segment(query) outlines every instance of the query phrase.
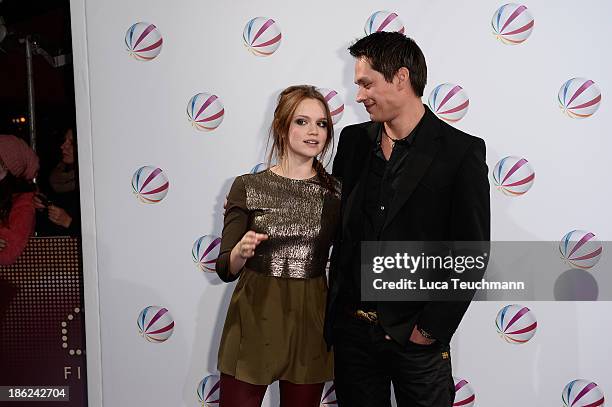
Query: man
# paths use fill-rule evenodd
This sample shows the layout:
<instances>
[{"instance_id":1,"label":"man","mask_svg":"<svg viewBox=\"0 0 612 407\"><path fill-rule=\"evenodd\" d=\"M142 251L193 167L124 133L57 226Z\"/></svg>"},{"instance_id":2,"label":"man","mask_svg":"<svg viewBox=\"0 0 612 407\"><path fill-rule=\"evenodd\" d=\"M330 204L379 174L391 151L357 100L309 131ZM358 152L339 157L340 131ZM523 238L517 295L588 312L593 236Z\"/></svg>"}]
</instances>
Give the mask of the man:
<instances>
[{"instance_id":1,"label":"man","mask_svg":"<svg viewBox=\"0 0 612 407\"><path fill-rule=\"evenodd\" d=\"M464 133L439 120L421 101L426 81L426 64L422 52L414 41L399 33L378 32L358 41L348 49L355 60L355 82L358 86L356 102L363 103L372 121L345 127L341 133L332 173L342 181L342 220L341 233L332 253L329 292L325 331L327 342L334 347L336 393L340 407L371 407L390 406L390 386L392 382L398 407L447 407L453 404L454 386L451 371L449 343L470 302L363 302L360 297L360 242L365 241L488 241L490 237L490 217L488 171L485 161L485 145L483 140Z\"/></svg>"}]
</instances>

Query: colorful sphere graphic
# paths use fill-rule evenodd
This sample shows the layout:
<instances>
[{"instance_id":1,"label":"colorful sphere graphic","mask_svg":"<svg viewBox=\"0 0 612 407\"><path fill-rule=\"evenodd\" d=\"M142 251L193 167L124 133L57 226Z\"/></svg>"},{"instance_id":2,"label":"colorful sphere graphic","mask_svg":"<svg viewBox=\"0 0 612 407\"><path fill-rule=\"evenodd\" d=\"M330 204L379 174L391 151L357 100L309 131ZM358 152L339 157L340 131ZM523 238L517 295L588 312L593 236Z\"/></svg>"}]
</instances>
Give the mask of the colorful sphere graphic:
<instances>
[{"instance_id":1,"label":"colorful sphere graphic","mask_svg":"<svg viewBox=\"0 0 612 407\"><path fill-rule=\"evenodd\" d=\"M565 235L561 240L559 244L559 248L562 258L574 267L582 269L589 269L596 265L600 260L603 248L601 243L592 232L581 230L572 230Z\"/></svg>"},{"instance_id":2,"label":"colorful sphere graphic","mask_svg":"<svg viewBox=\"0 0 612 407\"><path fill-rule=\"evenodd\" d=\"M267 169L268 167L267 163L262 162L257 164L250 170L250 174L255 174L263 171Z\"/></svg>"},{"instance_id":3,"label":"colorful sphere graphic","mask_svg":"<svg viewBox=\"0 0 612 407\"><path fill-rule=\"evenodd\" d=\"M558 101L560 107L564 113L573 118L587 118L594 114L599 108L601 100L601 92L597 85L591 79L579 78L573 78L564 83L560 89L558 95Z\"/></svg>"},{"instance_id":4,"label":"colorful sphere graphic","mask_svg":"<svg viewBox=\"0 0 612 407\"><path fill-rule=\"evenodd\" d=\"M455 377L453 375L453 379L455 388L455 396L453 404L453 407L473 407L475 404L475 395L474 391L468 381L464 379Z\"/></svg>"},{"instance_id":5,"label":"colorful sphere graphic","mask_svg":"<svg viewBox=\"0 0 612 407\"><path fill-rule=\"evenodd\" d=\"M450 83L444 83L435 87L432 91L428 100L428 104L430 108L439 118L449 122L455 122L463 118L468 111L469 101L468 95L462 87L458 85Z\"/></svg>"},{"instance_id":6,"label":"colorful sphere graphic","mask_svg":"<svg viewBox=\"0 0 612 407\"><path fill-rule=\"evenodd\" d=\"M320 407L337 406L337 399L335 391L335 386L333 382L329 382L325 384L320 403Z\"/></svg>"},{"instance_id":7,"label":"colorful sphere graphic","mask_svg":"<svg viewBox=\"0 0 612 407\"><path fill-rule=\"evenodd\" d=\"M189 120L197 130L206 131L210 131L215 129L222 123L224 116L224 107L222 101L218 96L207 93L199 93L190 98L187 108L187 115Z\"/></svg>"},{"instance_id":8,"label":"colorful sphere graphic","mask_svg":"<svg viewBox=\"0 0 612 407\"><path fill-rule=\"evenodd\" d=\"M335 90L326 88L316 88L322 94L326 101L330 110L332 118L333 124L334 125L338 123L342 117L344 110L344 102L340 96Z\"/></svg>"},{"instance_id":9,"label":"colorful sphere graphic","mask_svg":"<svg viewBox=\"0 0 612 407\"><path fill-rule=\"evenodd\" d=\"M198 266L200 270L207 272L216 272L216 262L219 254L221 239L220 237L212 235L206 235L199 238L194 242L192 250L192 256L193 260Z\"/></svg>"},{"instance_id":10,"label":"colorful sphere graphic","mask_svg":"<svg viewBox=\"0 0 612 407\"><path fill-rule=\"evenodd\" d=\"M562 396L563 406L566 407L597 407L604 406L604 395L600 387L595 383L591 381L582 379L576 379L568 383L563 390Z\"/></svg>"},{"instance_id":11,"label":"colorful sphere graphic","mask_svg":"<svg viewBox=\"0 0 612 407\"><path fill-rule=\"evenodd\" d=\"M127 50L135 59L143 61L148 61L153 59L158 56L161 51L163 40L161 34L155 25L143 22L139 22L134 24L126 31L125 42Z\"/></svg>"},{"instance_id":12,"label":"colorful sphere graphic","mask_svg":"<svg viewBox=\"0 0 612 407\"><path fill-rule=\"evenodd\" d=\"M535 177L534 171L526 159L514 156L507 156L498 162L493 169L493 177L494 183L498 190L509 196L517 196L525 194L533 185Z\"/></svg>"},{"instance_id":13,"label":"colorful sphere graphic","mask_svg":"<svg viewBox=\"0 0 612 407\"><path fill-rule=\"evenodd\" d=\"M370 16L367 20L364 27L365 34L368 35L373 33L382 31L391 32L398 32L403 34L405 30L403 22L396 13L388 11L377 11Z\"/></svg>"},{"instance_id":14,"label":"colorful sphere graphic","mask_svg":"<svg viewBox=\"0 0 612 407\"><path fill-rule=\"evenodd\" d=\"M167 195L169 187L169 182L166 176L161 169L153 166L143 166L135 172L132 178L132 186L133 192L142 203L158 203Z\"/></svg>"},{"instance_id":15,"label":"colorful sphere graphic","mask_svg":"<svg viewBox=\"0 0 612 407\"><path fill-rule=\"evenodd\" d=\"M496 319L496 324L497 330L501 337L509 343L518 344L522 344L527 342L536 334L537 323L536 319L532 311L528 308L521 305L514 304L503 307L498 313Z\"/></svg>"},{"instance_id":16,"label":"colorful sphere graphic","mask_svg":"<svg viewBox=\"0 0 612 407\"><path fill-rule=\"evenodd\" d=\"M215 375L210 375L203 378L199 383L197 389L197 394L198 400L201 404L202 407L215 407L219 406L220 396L220 387L219 376Z\"/></svg>"},{"instance_id":17,"label":"colorful sphere graphic","mask_svg":"<svg viewBox=\"0 0 612 407\"><path fill-rule=\"evenodd\" d=\"M158 306L148 306L141 311L138 318L137 323L140 335L144 337L147 341L157 343L166 341L173 334L174 325L174 321L171 315L166 308Z\"/></svg>"},{"instance_id":18,"label":"colorful sphere graphic","mask_svg":"<svg viewBox=\"0 0 612 407\"><path fill-rule=\"evenodd\" d=\"M534 18L525 6L512 3L508 3L500 7L493 15L491 23L493 31L496 37L505 44L514 45L524 42L531 34L534 24Z\"/></svg>"},{"instance_id":19,"label":"colorful sphere graphic","mask_svg":"<svg viewBox=\"0 0 612 407\"><path fill-rule=\"evenodd\" d=\"M248 50L257 56L270 56L278 49L281 43L282 35L279 25L273 19L266 17L255 17L246 23L243 33L243 41Z\"/></svg>"}]
</instances>

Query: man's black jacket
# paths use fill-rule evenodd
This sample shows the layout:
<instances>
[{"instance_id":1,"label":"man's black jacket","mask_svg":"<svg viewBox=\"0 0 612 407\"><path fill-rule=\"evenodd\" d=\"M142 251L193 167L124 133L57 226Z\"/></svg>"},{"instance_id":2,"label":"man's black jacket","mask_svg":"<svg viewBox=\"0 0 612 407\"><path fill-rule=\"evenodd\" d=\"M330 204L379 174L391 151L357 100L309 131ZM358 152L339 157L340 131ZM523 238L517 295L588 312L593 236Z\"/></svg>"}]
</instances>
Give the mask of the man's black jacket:
<instances>
[{"instance_id":1,"label":"man's black jacket","mask_svg":"<svg viewBox=\"0 0 612 407\"><path fill-rule=\"evenodd\" d=\"M483 140L460 131L437 118L426 106L425 113L410 153L403 165L395 193L390 205L380 239L384 241L490 241L490 205L488 171L485 160L486 150ZM360 286L360 276L354 269L354 256L360 257L360 240L362 231L364 188L375 142L382 123L366 122L345 127L341 133L333 166L333 175L342 181L342 216L339 235L332 252L329 277L329 287L325 326L325 336L329 345L333 345L333 325L338 312L344 312L338 302L339 292ZM378 318L385 331L400 344L407 344L415 323L443 343L448 343L469 306L469 302L381 302L377 303Z\"/></svg>"}]
</instances>

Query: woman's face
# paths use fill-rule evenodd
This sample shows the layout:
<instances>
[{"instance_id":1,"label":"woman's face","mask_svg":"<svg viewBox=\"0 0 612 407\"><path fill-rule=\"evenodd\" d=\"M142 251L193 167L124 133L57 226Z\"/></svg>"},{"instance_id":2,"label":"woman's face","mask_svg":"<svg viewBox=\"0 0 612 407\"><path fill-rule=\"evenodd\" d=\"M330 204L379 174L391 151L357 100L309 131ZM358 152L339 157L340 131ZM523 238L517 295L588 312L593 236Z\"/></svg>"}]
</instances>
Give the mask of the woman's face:
<instances>
[{"instance_id":1,"label":"woman's face","mask_svg":"<svg viewBox=\"0 0 612 407\"><path fill-rule=\"evenodd\" d=\"M62 158L62 162L66 164L74 164L74 150L73 137L73 133L71 129L66 132L64 141L61 146Z\"/></svg>"},{"instance_id":2,"label":"woman's face","mask_svg":"<svg viewBox=\"0 0 612 407\"><path fill-rule=\"evenodd\" d=\"M304 99L297 107L292 118L288 133L288 143L287 152L288 157L293 157L299 160L310 159L315 157L320 154L324 147L328 136L328 126L325 109L322 103L316 99Z\"/></svg>"}]
</instances>

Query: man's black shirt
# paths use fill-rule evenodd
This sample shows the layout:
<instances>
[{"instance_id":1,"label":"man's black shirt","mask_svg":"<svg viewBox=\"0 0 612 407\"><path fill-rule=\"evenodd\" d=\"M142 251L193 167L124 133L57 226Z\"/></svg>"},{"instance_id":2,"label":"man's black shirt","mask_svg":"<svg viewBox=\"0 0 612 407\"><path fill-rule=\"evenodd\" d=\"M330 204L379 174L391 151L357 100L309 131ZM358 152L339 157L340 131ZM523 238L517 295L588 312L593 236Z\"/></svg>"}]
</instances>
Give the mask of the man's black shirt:
<instances>
[{"instance_id":1,"label":"man's black shirt","mask_svg":"<svg viewBox=\"0 0 612 407\"><path fill-rule=\"evenodd\" d=\"M399 176L410 153L411 147L419 128L418 123L411 133L406 137L396 141L388 161L384 157L381 144L383 136L384 127L382 125L372 152L370 171L366 175L367 179L363 207L363 212L365 216L362 233L362 241L378 241L387 216L389 205L394 197Z\"/></svg>"},{"instance_id":2,"label":"man's black shirt","mask_svg":"<svg viewBox=\"0 0 612 407\"><path fill-rule=\"evenodd\" d=\"M371 153L369 170L365 175L365 192L362 204L362 211L364 218L362 229L361 241L378 241L385 223L389 206L396 192L399 176L404 168L423 119L417 125L408 136L396 141L388 161L384 156L381 145L384 135L384 125L381 125ZM375 310L377 304L373 302L361 302L360 286L355 286L351 293L344 292L342 302L347 303L352 307L356 307L365 310ZM361 255L354 257L352 272L355 273L353 282L361 282Z\"/></svg>"}]
</instances>

